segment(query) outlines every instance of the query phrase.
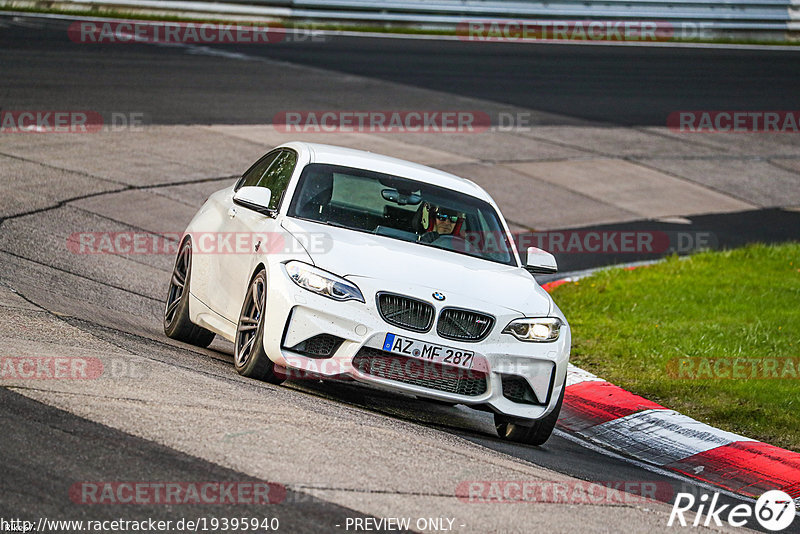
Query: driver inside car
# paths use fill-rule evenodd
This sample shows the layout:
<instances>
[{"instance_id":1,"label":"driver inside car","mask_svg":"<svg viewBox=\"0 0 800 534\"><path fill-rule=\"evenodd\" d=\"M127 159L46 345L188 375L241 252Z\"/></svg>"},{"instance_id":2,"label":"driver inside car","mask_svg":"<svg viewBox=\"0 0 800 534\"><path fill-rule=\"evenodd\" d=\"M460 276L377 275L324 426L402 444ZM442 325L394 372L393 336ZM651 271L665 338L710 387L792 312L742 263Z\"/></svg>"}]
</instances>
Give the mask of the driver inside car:
<instances>
[{"instance_id":1,"label":"driver inside car","mask_svg":"<svg viewBox=\"0 0 800 534\"><path fill-rule=\"evenodd\" d=\"M459 214L453 210L441 206L435 207L430 205L423 208L422 227L428 230L418 238L418 242L431 243L443 235L452 235L459 236L462 223L462 219Z\"/></svg>"}]
</instances>

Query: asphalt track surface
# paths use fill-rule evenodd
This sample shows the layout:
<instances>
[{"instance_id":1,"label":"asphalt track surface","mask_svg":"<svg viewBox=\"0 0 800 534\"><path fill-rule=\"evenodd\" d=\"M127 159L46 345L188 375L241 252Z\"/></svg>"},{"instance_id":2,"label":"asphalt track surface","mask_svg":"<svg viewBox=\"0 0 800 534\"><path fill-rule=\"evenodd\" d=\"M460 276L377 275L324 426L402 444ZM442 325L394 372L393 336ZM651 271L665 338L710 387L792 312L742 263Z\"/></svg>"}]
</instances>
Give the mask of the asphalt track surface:
<instances>
[{"instance_id":1,"label":"asphalt track surface","mask_svg":"<svg viewBox=\"0 0 800 534\"><path fill-rule=\"evenodd\" d=\"M108 480L144 481L149 480L258 482L262 481L156 444L83 419L12 392L0 387L0 420L6 429L0 437L0 448L3 452L4 475L0 483L3 498L0 513L4 518L31 517L113 520L123 517L133 520L164 517L163 505L155 503L132 508L124 504L80 508L62 498L77 481ZM358 515L349 510L309 496L288 492L285 502L273 516L278 518L282 528L294 532L313 532L328 531L335 523L344 524L346 517ZM182 517L225 517L230 515L230 505L189 504L181 509ZM264 506L255 504L236 506L242 516L262 518Z\"/></svg>"},{"instance_id":2,"label":"asphalt track surface","mask_svg":"<svg viewBox=\"0 0 800 534\"><path fill-rule=\"evenodd\" d=\"M145 112L153 124L189 124L270 123L277 112L290 109L376 109L372 104L385 102L384 95L371 95L368 87L337 88L292 82L279 65L259 65L258 58L305 65L495 102L507 108L535 110L540 124L565 124L594 120L609 124L665 126L669 113L682 110L795 110L800 77L795 51L576 45L546 45L511 43L486 43L414 39L389 39L326 35L287 35L285 41L269 45L250 44L195 46L191 56L180 46L124 43L98 44L71 42L66 33L68 22L30 20L7 26L0 33L4 78L0 100L3 109L72 109L88 102L97 110ZM431 109L398 97L404 108ZM250 61L232 62L226 53L246 55Z\"/></svg>"},{"instance_id":3,"label":"asphalt track surface","mask_svg":"<svg viewBox=\"0 0 800 534\"><path fill-rule=\"evenodd\" d=\"M227 46L226 50L333 69L541 111L542 121L602 120L625 124L664 124L665 114L676 109L792 109L799 79L795 55L783 52L693 49L668 50L643 48L453 43L336 37L325 43L294 43L260 48ZM213 52L193 57L180 48L143 45L86 46L69 42L62 23L7 24L0 18L3 79L0 94L3 109L84 109L87 101L97 110L146 111L152 122L170 124L269 122L278 110L334 103L345 108L356 101L367 107L370 96L343 91L327 100L314 100L323 87L308 87L300 94L290 76L260 67L258 61L234 62ZM244 480L243 474L28 399L5 389L0 390L0 415L5 430L0 435L4 463L0 516L82 514L95 520L118 515L120 510L76 508L56 497L74 480L128 479ZM232 369L230 347L219 342L206 351L169 344L155 325L122 320L126 306L158 309L159 303L147 294L120 295L121 288L88 280L78 265L49 265L46 256L25 253L38 245L33 241L3 248L4 275L19 280L29 291L25 298L65 318L69 325L134 354L144 354L176 371L189 367L245 390L256 388L266 394L272 390L237 377ZM294 384L285 388L332 410L354 407L385 418L449 433L516 458L585 480L649 480L669 482L678 491L705 491L694 484L648 471L556 435L541 449L500 442L465 411L387 396L344 385ZM308 497L276 512L291 531L328 531L356 511ZM99 299L108 299L115 311L107 316L57 298L71 291L94 291ZM4 227L15 222L56 229L67 214L47 211L3 220ZM213 515L209 508L182 508L183 515ZM157 515L159 511L139 509L136 515Z\"/></svg>"}]
</instances>

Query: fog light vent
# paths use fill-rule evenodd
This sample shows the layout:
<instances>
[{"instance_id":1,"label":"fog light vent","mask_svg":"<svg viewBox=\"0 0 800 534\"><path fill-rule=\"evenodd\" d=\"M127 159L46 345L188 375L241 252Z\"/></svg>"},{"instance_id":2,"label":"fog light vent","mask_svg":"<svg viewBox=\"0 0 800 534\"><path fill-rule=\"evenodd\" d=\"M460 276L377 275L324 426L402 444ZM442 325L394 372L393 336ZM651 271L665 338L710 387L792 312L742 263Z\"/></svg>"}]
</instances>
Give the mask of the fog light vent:
<instances>
[{"instance_id":1,"label":"fog light vent","mask_svg":"<svg viewBox=\"0 0 800 534\"><path fill-rule=\"evenodd\" d=\"M514 402L528 404L541 405L535 394L527 381L522 376L508 375L502 376L502 388L504 397Z\"/></svg>"},{"instance_id":2,"label":"fog light vent","mask_svg":"<svg viewBox=\"0 0 800 534\"><path fill-rule=\"evenodd\" d=\"M341 338L328 334L319 334L303 341L288 349L294 352L313 358L328 358L332 356L344 340Z\"/></svg>"}]
</instances>

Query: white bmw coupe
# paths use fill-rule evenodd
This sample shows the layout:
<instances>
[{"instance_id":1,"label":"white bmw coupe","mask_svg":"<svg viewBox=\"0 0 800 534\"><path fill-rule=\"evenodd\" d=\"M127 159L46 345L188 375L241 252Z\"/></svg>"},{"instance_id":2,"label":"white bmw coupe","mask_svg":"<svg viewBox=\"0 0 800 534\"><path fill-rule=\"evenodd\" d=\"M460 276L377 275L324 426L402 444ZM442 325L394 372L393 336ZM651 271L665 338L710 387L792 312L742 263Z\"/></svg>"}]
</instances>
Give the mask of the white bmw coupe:
<instances>
[{"instance_id":1,"label":"white bmw coupe","mask_svg":"<svg viewBox=\"0 0 800 534\"><path fill-rule=\"evenodd\" d=\"M293 142L275 148L255 163L235 184L211 195L190 223L180 244L166 302L164 328L168 337L206 347L217 333L235 344L234 366L241 375L277 384L287 379L346 379L449 404L461 404L493 413L499 436L506 439L540 446L550 437L562 406L571 341L570 329L561 311L533 277L533 273L555 273L556 261L549 253L531 247L522 262L506 223L491 197L474 182L431 168L393 158L333 146Z\"/></svg>"}]
</instances>

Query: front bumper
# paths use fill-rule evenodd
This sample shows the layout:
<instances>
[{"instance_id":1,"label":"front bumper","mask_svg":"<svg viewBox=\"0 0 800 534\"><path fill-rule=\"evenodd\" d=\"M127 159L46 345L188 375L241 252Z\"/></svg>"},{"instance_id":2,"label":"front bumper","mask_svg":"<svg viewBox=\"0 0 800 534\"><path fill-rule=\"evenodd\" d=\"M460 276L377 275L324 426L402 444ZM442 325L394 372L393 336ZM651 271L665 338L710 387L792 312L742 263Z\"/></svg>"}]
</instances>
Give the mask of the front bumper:
<instances>
[{"instance_id":1,"label":"front bumper","mask_svg":"<svg viewBox=\"0 0 800 534\"><path fill-rule=\"evenodd\" d=\"M559 339L551 343L526 343L500 331L513 319L521 317L520 313L483 302L471 302L467 296L449 294L446 305L486 312L497 318L491 333L480 342L456 341L439 337L435 325L427 332L415 332L388 324L381 317L374 297L377 292L386 291L427 301L434 306L437 315L445 305L431 298L432 289L363 278L354 279L364 295L366 303L353 301L337 302L298 287L285 276L280 265L275 265L269 275L264 346L268 355L278 366L286 369L288 377L314 377L351 379L384 389L442 401L480 407L515 418L533 420L544 417L554 409L565 382L570 346L570 330L565 320ZM415 358L407 358L383 351L383 344L389 333L424 342L475 353L472 369L466 372L450 366L425 365ZM319 335L335 336L338 340L330 356L308 355L292 349ZM515 389L526 384L532 394L524 401L509 394L509 386L513 381ZM382 365L365 363L371 358Z\"/></svg>"}]
</instances>

